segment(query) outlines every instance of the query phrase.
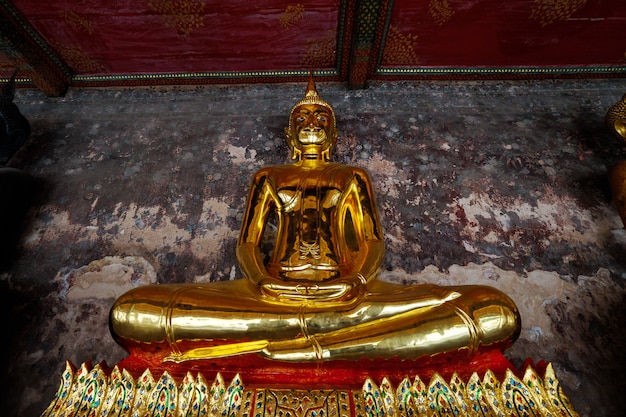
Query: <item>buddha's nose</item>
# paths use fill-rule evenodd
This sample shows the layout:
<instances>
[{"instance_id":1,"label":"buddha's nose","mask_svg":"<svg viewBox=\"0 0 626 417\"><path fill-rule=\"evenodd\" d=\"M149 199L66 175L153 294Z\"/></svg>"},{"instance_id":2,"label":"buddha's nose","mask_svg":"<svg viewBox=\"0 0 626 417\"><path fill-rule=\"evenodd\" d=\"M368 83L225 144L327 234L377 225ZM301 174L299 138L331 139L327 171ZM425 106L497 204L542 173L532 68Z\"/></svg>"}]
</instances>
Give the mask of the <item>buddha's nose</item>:
<instances>
[{"instance_id":1,"label":"buddha's nose","mask_svg":"<svg viewBox=\"0 0 626 417\"><path fill-rule=\"evenodd\" d=\"M322 128L316 123L311 123L311 124L304 129L304 130L312 132L317 132L321 130Z\"/></svg>"},{"instance_id":2,"label":"buddha's nose","mask_svg":"<svg viewBox=\"0 0 626 417\"><path fill-rule=\"evenodd\" d=\"M310 116L305 126L309 129L315 129L319 128L319 124L316 117L312 116Z\"/></svg>"}]
</instances>

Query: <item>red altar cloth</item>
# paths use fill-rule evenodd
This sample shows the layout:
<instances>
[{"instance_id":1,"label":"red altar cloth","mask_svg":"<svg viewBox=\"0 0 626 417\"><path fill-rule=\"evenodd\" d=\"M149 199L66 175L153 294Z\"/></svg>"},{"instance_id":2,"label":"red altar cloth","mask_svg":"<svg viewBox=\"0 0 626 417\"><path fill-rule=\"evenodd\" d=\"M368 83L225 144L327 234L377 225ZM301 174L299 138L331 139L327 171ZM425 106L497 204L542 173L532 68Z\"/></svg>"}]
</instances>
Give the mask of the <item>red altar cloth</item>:
<instances>
[{"instance_id":1,"label":"red altar cloth","mask_svg":"<svg viewBox=\"0 0 626 417\"><path fill-rule=\"evenodd\" d=\"M116 365L121 369L126 369L133 377L138 377L148 368L155 376L167 371L171 376L177 379L183 378L188 373L201 373L211 380L218 372L227 380L232 380L237 374L246 382L247 386L260 386L273 388L314 389L330 388L341 389L360 389L367 377L380 382L385 376L392 384L397 384L406 377L413 378L418 375L427 381L436 373L448 381L455 372L460 378L466 380L475 372L482 376L489 369L499 378L503 377L507 369L519 375L529 364L540 372L545 372L546 363L533 364L529 359L519 370L498 350L484 349L469 359L464 352L456 352L452 354L441 354L416 360L388 359L384 360L362 359L353 361L347 360L336 360L311 363L295 363L269 360L254 354L249 354L211 360L195 360L177 363L162 360L167 354L162 349L151 352L141 351L131 351L130 355Z\"/></svg>"}]
</instances>

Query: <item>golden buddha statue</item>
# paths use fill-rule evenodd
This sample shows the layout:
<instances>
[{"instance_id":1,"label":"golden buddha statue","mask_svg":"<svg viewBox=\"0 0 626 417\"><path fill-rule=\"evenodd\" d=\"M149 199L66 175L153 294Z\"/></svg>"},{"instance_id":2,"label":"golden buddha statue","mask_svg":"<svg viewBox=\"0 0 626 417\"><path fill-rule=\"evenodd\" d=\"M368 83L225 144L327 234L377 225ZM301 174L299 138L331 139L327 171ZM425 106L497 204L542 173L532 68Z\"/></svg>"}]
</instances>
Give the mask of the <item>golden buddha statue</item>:
<instances>
[{"instance_id":1,"label":"golden buddha statue","mask_svg":"<svg viewBox=\"0 0 626 417\"><path fill-rule=\"evenodd\" d=\"M384 242L371 181L364 169L329 162L338 136L334 111L331 106L320 98L311 77L304 98L293 107L285 133L294 164L261 168L253 178L237 249L237 256L244 278L233 281L198 284L175 284L153 285L133 289L119 298L111 310L110 323L112 335L127 350L164 348L166 361L182 362L189 360L215 359L250 354L281 361L306 362L346 359L416 359L441 353L472 356L480 348L503 350L519 336L520 318L516 306L507 296L493 288L481 286L442 287L428 284L407 286L385 282L377 278L384 256ZM273 249L267 257L259 248L273 210L278 225Z\"/></svg>"}]
</instances>

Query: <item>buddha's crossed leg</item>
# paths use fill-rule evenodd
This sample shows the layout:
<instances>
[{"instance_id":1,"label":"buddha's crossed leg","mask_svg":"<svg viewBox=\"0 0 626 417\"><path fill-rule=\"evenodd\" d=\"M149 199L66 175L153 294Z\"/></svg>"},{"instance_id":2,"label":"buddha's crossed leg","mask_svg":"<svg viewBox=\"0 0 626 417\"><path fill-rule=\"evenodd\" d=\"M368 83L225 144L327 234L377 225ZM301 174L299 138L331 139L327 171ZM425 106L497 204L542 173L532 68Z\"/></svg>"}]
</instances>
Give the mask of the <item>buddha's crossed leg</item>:
<instances>
[{"instance_id":1,"label":"buddha's crossed leg","mask_svg":"<svg viewBox=\"0 0 626 417\"><path fill-rule=\"evenodd\" d=\"M139 288L119 299L111 313L112 332L121 344L167 342L171 351L168 360L179 361L214 358L253 353L272 359L288 361L314 361L338 359L391 358L413 359L442 352L465 351L470 355L481 346L504 348L517 337L520 318L514 304L506 295L492 288L479 286L445 287L422 285L408 287L378 282L369 288L364 297L341 303L308 302L278 303L258 297L258 288L246 280L198 286L165 285ZM178 347L179 341L206 341L206 345L183 353Z\"/></svg>"}]
</instances>

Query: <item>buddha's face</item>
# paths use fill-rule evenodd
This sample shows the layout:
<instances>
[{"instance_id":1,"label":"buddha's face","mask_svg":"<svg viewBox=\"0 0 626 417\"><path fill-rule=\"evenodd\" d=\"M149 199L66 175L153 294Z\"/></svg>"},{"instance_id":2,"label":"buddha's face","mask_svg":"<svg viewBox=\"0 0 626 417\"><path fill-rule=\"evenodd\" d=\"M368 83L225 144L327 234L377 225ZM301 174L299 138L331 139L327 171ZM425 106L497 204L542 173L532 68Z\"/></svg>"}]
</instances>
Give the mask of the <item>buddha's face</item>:
<instances>
[{"instance_id":1,"label":"buddha's face","mask_svg":"<svg viewBox=\"0 0 626 417\"><path fill-rule=\"evenodd\" d=\"M319 104L302 104L294 109L292 113L290 122L291 130L288 135L288 139L293 147L297 149L304 155L320 155L324 152L328 152L333 147L337 136L335 128L334 116L327 107Z\"/></svg>"}]
</instances>

